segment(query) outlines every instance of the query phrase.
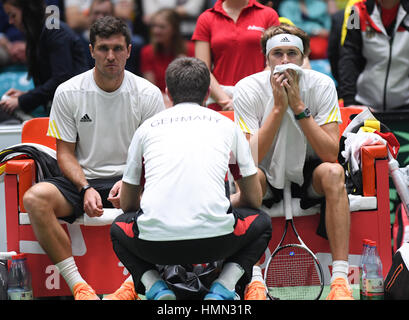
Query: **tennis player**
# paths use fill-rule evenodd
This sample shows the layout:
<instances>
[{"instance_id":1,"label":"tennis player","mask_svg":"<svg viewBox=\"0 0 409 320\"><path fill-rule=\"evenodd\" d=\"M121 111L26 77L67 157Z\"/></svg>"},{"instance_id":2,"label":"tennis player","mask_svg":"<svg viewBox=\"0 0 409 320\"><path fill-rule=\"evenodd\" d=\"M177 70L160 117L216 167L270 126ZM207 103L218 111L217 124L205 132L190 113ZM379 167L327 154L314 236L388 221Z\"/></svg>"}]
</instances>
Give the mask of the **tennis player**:
<instances>
[{"instance_id":1,"label":"tennis player","mask_svg":"<svg viewBox=\"0 0 409 320\"><path fill-rule=\"evenodd\" d=\"M234 101L235 119L249 140L252 147L254 159L258 166L258 176L262 186L265 206L281 201L285 178L289 178L293 184L293 196L301 197L301 206L306 208L322 201L325 208L321 221L320 234L328 238L333 260L332 267L331 290L327 299L352 299L352 292L348 282L348 262L350 219L349 204L344 182L344 169L336 163L339 149L339 124L341 120L336 89L332 80L327 76L318 72L301 68L304 56L309 54L309 37L300 29L289 24L268 28L261 37L262 48L269 66L269 70L252 75L241 80L235 87Z\"/></svg>"},{"instance_id":2,"label":"tennis player","mask_svg":"<svg viewBox=\"0 0 409 320\"><path fill-rule=\"evenodd\" d=\"M63 83L57 88L51 110L48 135L57 138L57 159L63 175L40 182L29 189L24 196L24 205L27 210L37 239L69 286L76 300L96 300L100 298L81 275L73 258L70 239L57 219L72 223L85 212L90 217L103 215L103 208L112 207L119 207L119 195L122 174L125 167L128 148L136 129L147 119L165 108L162 96L159 89L148 81L124 70L125 65L131 51L130 32L126 24L119 19L112 17L105 17L98 20L90 27L90 50L95 62L94 68ZM107 298L134 300L136 296L131 278L113 294Z\"/></svg>"},{"instance_id":3,"label":"tennis player","mask_svg":"<svg viewBox=\"0 0 409 320\"><path fill-rule=\"evenodd\" d=\"M208 300L232 300L236 298L235 288L240 279L245 285L251 278L253 265L260 259L271 237L271 221L268 215L258 209L262 202L261 187L257 177L257 169L252 158L249 146L242 132L231 120L215 111L202 107L209 91L210 73L205 63L196 58L178 58L169 65L166 74L166 80L168 95L174 106L152 117L137 129L128 152L127 166L124 172L120 199L121 207L125 213L117 218L110 229L114 249L118 257L132 275L137 292L145 294L148 299L155 300L176 299L175 295L161 278L155 265L194 264L225 260L220 275L211 286L210 291L204 298ZM226 196L225 177L229 166L242 192L229 200Z\"/></svg>"}]
</instances>

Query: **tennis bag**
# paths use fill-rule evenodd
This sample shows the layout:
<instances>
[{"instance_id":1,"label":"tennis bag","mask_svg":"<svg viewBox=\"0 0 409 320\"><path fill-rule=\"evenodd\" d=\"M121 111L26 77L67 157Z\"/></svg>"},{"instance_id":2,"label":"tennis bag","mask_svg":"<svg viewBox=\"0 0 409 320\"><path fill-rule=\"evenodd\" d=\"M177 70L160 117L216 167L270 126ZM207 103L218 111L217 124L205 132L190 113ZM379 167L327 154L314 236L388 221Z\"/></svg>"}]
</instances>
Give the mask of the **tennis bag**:
<instances>
[{"instance_id":1,"label":"tennis bag","mask_svg":"<svg viewBox=\"0 0 409 320\"><path fill-rule=\"evenodd\" d=\"M384 300L409 300L409 243L404 243L393 256L392 265L388 273L384 283Z\"/></svg>"},{"instance_id":2,"label":"tennis bag","mask_svg":"<svg viewBox=\"0 0 409 320\"><path fill-rule=\"evenodd\" d=\"M344 167L346 178L345 185L346 183L346 189L348 194L359 195L363 195L363 188L362 171L360 168L357 172L353 172L351 163L351 159L345 159L342 154L342 151L345 150L345 146L346 136L342 135L340 139L339 146L338 162ZM388 146L389 150L393 150L392 155L396 158L397 153L399 149L399 143L394 135L390 129L384 124L380 122L380 131L377 133L388 142ZM353 124L349 131L349 132L353 133L357 133L361 127L365 125L364 121Z\"/></svg>"},{"instance_id":3,"label":"tennis bag","mask_svg":"<svg viewBox=\"0 0 409 320\"><path fill-rule=\"evenodd\" d=\"M409 218L404 205L400 203L397 208L395 214L395 219L394 224L392 229L393 241L393 252L395 252L405 243L409 243Z\"/></svg>"},{"instance_id":4,"label":"tennis bag","mask_svg":"<svg viewBox=\"0 0 409 320\"><path fill-rule=\"evenodd\" d=\"M212 283L219 276L222 265L222 261L219 261L201 265L202 264L194 265L157 265L158 271L169 287L175 294L178 300L203 300L204 296L208 293Z\"/></svg>"}]
</instances>

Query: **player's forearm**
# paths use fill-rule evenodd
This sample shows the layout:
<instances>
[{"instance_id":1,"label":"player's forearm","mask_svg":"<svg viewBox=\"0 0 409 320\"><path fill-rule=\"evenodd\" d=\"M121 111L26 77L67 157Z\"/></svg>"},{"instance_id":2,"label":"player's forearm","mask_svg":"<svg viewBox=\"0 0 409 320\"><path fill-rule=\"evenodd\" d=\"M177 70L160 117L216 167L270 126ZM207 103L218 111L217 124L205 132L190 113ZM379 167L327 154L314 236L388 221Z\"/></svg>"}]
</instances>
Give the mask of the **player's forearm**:
<instances>
[{"instance_id":1,"label":"player's forearm","mask_svg":"<svg viewBox=\"0 0 409 320\"><path fill-rule=\"evenodd\" d=\"M133 185L122 181L122 185L120 195L120 205L123 212L128 212L135 211L139 210L140 206L140 197L143 189L142 187L138 185Z\"/></svg>"},{"instance_id":2,"label":"player's forearm","mask_svg":"<svg viewBox=\"0 0 409 320\"><path fill-rule=\"evenodd\" d=\"M250 144L254 160L257 165L262 161L268 152L272 145L275 137L277 135L284 113L277 108L273 108L272 112L269 115L264 123L261 127L250 139Z\"/></svg>"},{"instance_id":3,"label":"player's forearm","mask_svg":"<svg viewBox=\"0 0 409 320\"><path fill-rule=\"evenodd\" d=\"M312 117L299 120L299 123L305 135L307 140L313 149L320 159L324 162L329 162L333 163L337 161L339 148L339 143L338 139L339 131L337 131L338 127L337 123L327 125L325 130L323 126L319 126Z\"/></svg>"},{"instance_id":4,"label":"player's forearm","mask_svg":"<svg viewBox=\"0 0 409 320\"><path fill-rule=\"evenodd\" d=\"M63 141L57 139L57 161L61 171L62 171L63 175L67 178L76 186L79 191L83 186L88 184L83 171L75 155L75 150L76 144Z\"/></svg>"},{"instance_id":5,"label":"player's forearm","mask_svg":"<svg viewBox=\"0 0 409 320\"><path fill-rule=\"evenodd\" d=\"M71 155L58 156L58 153L57 158L58 164L64 176L70 180L77 188L79 191L84 186L88 184L87 180L82 169L75 156Z\"/></svg>"}]
</instances>

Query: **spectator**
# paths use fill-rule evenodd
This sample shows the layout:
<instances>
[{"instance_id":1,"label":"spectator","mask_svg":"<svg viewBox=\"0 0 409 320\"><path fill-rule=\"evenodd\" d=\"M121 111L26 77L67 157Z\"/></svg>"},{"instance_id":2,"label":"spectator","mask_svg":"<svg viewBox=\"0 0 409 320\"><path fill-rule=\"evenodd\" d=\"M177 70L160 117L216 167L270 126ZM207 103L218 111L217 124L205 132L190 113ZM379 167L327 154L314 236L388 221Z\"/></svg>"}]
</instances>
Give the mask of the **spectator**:
<instances>
[{"instance_id":1,"label":"spectator","mask_svg":"<svg viewBox=\"0 0 409 320\"><path fill-rule=\"evenodd\" d=\"M339 86L340 96L344 101L344 106L357 105L366 105L379 112L394 110L401 108L409 108L409 24L408 20L409 0L386 0L382 1L368 0L356 2L349 16L345 18L343 27L346 32L346 36L342 46L338 67L339 71Z\"/></svg>"},{"instance_id":2,"label":"spectator","mask_svg":"<svg viewBox=\"0 0 409 320\"><path fill-rule=\"evenodd\" d=\"M267 214L258 209L261 204L261 188L256 176L257 170L252 159L249 146L240 130L232 121L216 112L202 107L207 96L210 82L210 73L204 62L195 58L185 57L174 60L167 69L166 80L169 96L174 106L150 118L137 130L129 148L127 166L124 172L120 201L124 213L116 219L111 228L111 237L116 254L134 278L136 290L151 300L168 300L177 298L159 275L156 264L165 265L203 263L224 260L221 273L211 286L210 291L203 299L208 300L234 300L236 284L241 280L246 284L251 277L253 264L261 257L271 236L271 221ZM243 192L229 201L225 192L224 177L229 167L235 169L237 182ZM235 163L229 162L230 157L235 159Z\"/></svg>"},{"instance_id":3,"label":"spectator","mask_svg":"<svg viewBox=\"0 0 409 320\"><path fill-rule=\"evenodd\" d=\"M65 14L65 19L70 28L71 28L76 32L80 33L89 28L89 22L88 18L90 5L92 0L64 0Z\"/></svg>"},{"instance_id":4,"label":"spectator","mask_svg":"<svg viewBox=\"0 0 409 320\"><path fill-rule=\"evenodd\" d=\"M213 8L207 10L200 15L192 38L195 42L195 56L205 62L211 72L211 97L216 104L208 107L218 110L233 110L232 97L227 87L231 88L241 79L251 74L265 70L265 59L261 52L260 39L262 32L270 26L279 24L278 15L273 9L262 5L255 0L242 1L238 0L218 0Z\"/></svg>"},{"instance_id":5,"label":"spectator","mask_svg":"<svg viewBox=\"0 0 409 320\"><path fill-rule=\"evenodd\" d=\"M266 30L262 38L262 47L268 62L269 70L252 75L241 80L236 86L234 97L235 119L249 140L254 152L253 157L259 168L258 175L262 186L264 198L263 203L268 207L282 199L282 190L287 179L292 183L293 196L298 194L302 208L308 208L317 203L324 205L325 222L318 227L319 234L328 238L333 261L332 265L331 290L327 298L336 300L341 299L352 300L352 292L348 280L348 256L350 216L348 198L345 186L344 169L337 162L339 143L339 124L341 118L335 86L331 78L317 71L301 68L304 58L309 46L307 34L299 28L288 25L282 25Z\"/></svg>"},{"instance_id":6,"label":"spectator","mask_svg":"<svg viewBox=\"0 0 409 320\"><path fill-rule=\"evenodd\" d=\"M9 24L7 15L4 11L2 3L0 6L0 67L5 66L16 64L26 64L26 46L24 34L18 30L15 26ZM59 7L60 13L63 13L63 9L61 6L60 1L54 0L46 0L46 5L55 5Z\"/></svg>"},{"instance_id":7,"label":"spectator","mask_svg":"<svg viewBox=\"0 0 409 320\"><path fill-rule=\"evenodd\" d=\"M151 33L151 43L143 47L141 53L141 69L143 77L147 79L159 87L163 94L167 106L170 106L169 101L165 92L166 87L165 78L165 73L169 63L179 56L194 56L194 43L183 39L180 32L180 20L179 16L175 10L166 8L158 11L151 17L151 23L150 27Z\"/></svg>"},{"instance_id":8,"label":"spectator","mask_svg":"<svg viewBox=\"0 0 409 320\"><path fill-rule=\"evenodd\" d=\"M24 36L17 28L12 25L8 24L8 15L4 12L3 5L0 5L0 67L7 66L13 64L25 64L26 60L25 49L26 51L26 46Z\"/></svg>"},{"instance_id":9,"label":"spectator","mask_svg":"<svg viewBox=\"0 0 409 320\"><path fill-rule=\"evenodd\" d=\"M100 299L81 276L73 258L70 240L60 223L59 219L72 223L85 213L91 217L102 216L104 207L119 207L119 197L121 186L121 179L125 165L128 148L135 130L148 118L164 109L163 101L159 89L143 79L123 69L130 53L130 32L125 23L120 19L108 16L97 20L91 27L90 36L93 56L95 60L95 68L76 76L60 85L57 89L51 110L49 135L57 138L57 162L64 176L47 179L31 187L25 194L23 200L36 236L39 242L69 286L76 300L95 300ZM136 299L132 279L128 279L109 299Z\"/></svg>"},{"instance_id":10,"label":"spectator","mask_svg":"<svg viewBox=\"0 0 409 320\"><path fill-rule=\"evenodd\" d=\"M91 24L89 18L90 12L90 8L93 0L64 0L65 12L65 17L68 25L74 30L79 33L81 33L86 30L88 30ZM132 18L132 13L134 9L134 0L113 0L114 10L114 15L124 20L124 21L131 22Z\"/></svg>"},{"instance_id":11,"label":"spectator","mask_svg":"<svg viewBox=\"0 0 409 320\"><path fill-rule=\"evenodd\" d=\"M180 28L180 32L185 38L189 39L193 33L196 23L198 17L206 7L206 0L143 0L141 1L143 13L143 21L148 27L151 23L151 19L154 14L158 10L165 8L171 8L175 10L179 15L181 19Z\"/></svg>"},{"instance_id":12,"label":"spectator","mask_svg":"<svg viewBox=\"0 0 409 320\"><path fill-rule=\"evenodd\" d=\"M280 15L289 19L298 27L305 31L310 37L310 46L311 52L309 56L311 60L316 59L327 59L328 38L331 25L331 14L330 16L327 2L323 0L284 0L280 2L279 13Z\"/></svg>"},{"instance_id":13,"label":"spectator","mask_svg":"<svg viewBox=\"0 0 409 320\"><path fill-rule=\"evenodd\" d=\"M5 93L10 97L0 102L0 105L3 110L11 114L18 108L26 113L30 113L39 106L44 106L47 112L57 86L73 76L86 70L85 57L84 51L79 38L64 22L59 21L59 27L55 28L46 25L45 8L44 0L2 0L5 11L9 17L9 22L21 31L25 35L26 41L26 52L28 73L29 77L33 78L35 88L27 92L23 92L12 88Z\"/></svg>"}]
</instances>

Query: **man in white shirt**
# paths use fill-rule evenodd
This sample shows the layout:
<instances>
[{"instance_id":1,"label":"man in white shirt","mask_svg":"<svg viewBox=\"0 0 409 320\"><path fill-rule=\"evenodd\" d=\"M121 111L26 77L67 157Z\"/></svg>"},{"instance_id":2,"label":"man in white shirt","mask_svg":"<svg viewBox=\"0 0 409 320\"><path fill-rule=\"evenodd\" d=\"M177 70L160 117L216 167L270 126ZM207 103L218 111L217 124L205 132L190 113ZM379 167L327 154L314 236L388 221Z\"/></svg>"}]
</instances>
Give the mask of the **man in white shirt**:
<instances>
[{"instance_id":1,"label":"man in white shirt","mask_svg":"<svg viewBox=\"0 0 409 320\"><path fill-rule=\"evenodd\" d=\"M353 299L348 282L348 259L350 216L348 199L344 183L344 169L336 163L339 149L339 123L341 119L335 86L331 78L312 70L300 69L304 57L309 51L309 40L305 32L293 26L283 25L267 29L262 37L261 43L270 70L255 74L243 79L236 84L234 97L235 119L247 136L253 151L253 156L259 168L258 174L263 190L263 203L267 206L282 199L282 190L286 180L290 180L301 198L301 202L305 207L325 197L325 228L321 228L320 232L326 234L329 240L333 261L331 289L328 299Z\"/></svg>"},{"instance_id":2,"label":"man in white shirt","mask_svg":"<svg viewBox=\"0 0 409 320\"><path fill-rule=\"evenodd\" d=\"M26 192L23 199L35 234L39 242L66 281L76 300L94 300L99 298L79 273L72 255L70 239L57 220L61 219L71 223L85 212L89 217L102 216L104 207L119 207L119 194L121 186L121 178L125 167L128 148L136 129L150 117L164 109L163 99L159 89L144 79L124 70L125 65L131 50L129 29L119 18L105 17L96 21L91 27L90 50L95 62L94 68L67 81L57 88L52 105L49 124L48 135L57 138L57 160L64 177L56 177L36 184ZM128 281L126 287L130 299L135 298L132 281ZM110 299L118 298L115 294Z\"/></svg>"},{"instance_id":3,"label":"man in white shirt","mask_svg":"<svg viewBox=\"0 0 409 320\"><path fill-rule=\"evenodd\" d=\"M210 72L201 60L194 58L178 58L170 64L166 73L168 95L174 106L150 118L136 131L128 152L127 166L124 173L120 199L121 207L125 213L117 218L111 227L111 236L116 254L133 276L136 291L146 295L147 299L157 300L176 299L175 295L161 278L155 265L194 264L224 260L223 268L219 277L212 285L209 293L205 296L205 300L232 300L236 297L235 286L242 277L247 283L251 277L252 268L266 249L271 233L271 222L269 216L258 209L261 204L261 187L257 178L257 169L252 158L249 146L242 132L230 119L212 110L202 107L207 96L210 83ZM225 177L229 167L242 192L228 201L225 190Z\"/></svg>"}]
</instances>

